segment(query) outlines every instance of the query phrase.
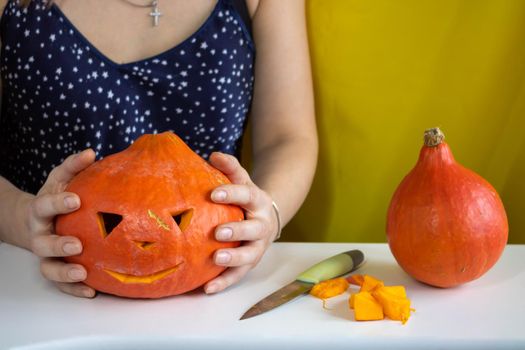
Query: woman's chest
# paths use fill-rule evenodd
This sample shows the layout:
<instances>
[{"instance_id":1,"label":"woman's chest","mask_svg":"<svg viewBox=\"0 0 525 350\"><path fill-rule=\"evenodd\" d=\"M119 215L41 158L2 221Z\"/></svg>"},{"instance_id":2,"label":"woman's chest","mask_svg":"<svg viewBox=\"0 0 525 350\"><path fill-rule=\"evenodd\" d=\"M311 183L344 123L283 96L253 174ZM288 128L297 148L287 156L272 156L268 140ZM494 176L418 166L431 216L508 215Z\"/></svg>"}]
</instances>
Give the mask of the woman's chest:
<instances>
[{"instance_id":1,"label":"woman's chest","mask_svg":"<svg viewBox=\"0 0 525 350\"><path fill-rule=\"evenodd\" d=\"M98 0L56 0L55 4L61 11L63 15L90 43L111 60L119 64L131 62L150 57L165 51L180 43L197 31L213 14L215 8L219 5L216 0L158 0L153 7L151 1L135 0L120 0L116 1Z\"/></svg>"},{"instance_id":2,"label":"woman's chest","mask_svg":"<svg viewBox=\"0 0 525 350\"><path fill-rule=\"evenodd\" d=\"M120 63L94 45L58 7L44 9L34 6L25 10L12 6L6 12L2 24L2 54L0 65L4 85L5 115L4 121L14 130L21 130L37 143L49 133L72 139L62 144L68 151L82 138L98 141L109 133L123 136L126 143L139 134L174 129L195 149L201 149L204 155L212 142L224 144L224 151L230 151L242 132L245 117L249 107L253 86L253 70L254 54L251 41L232 8L221 2L194 33L160 53L154 52L148 58L140 57L131 62ZM112 151L101 149L102 154Z\"/></svg>"}]
</instances>

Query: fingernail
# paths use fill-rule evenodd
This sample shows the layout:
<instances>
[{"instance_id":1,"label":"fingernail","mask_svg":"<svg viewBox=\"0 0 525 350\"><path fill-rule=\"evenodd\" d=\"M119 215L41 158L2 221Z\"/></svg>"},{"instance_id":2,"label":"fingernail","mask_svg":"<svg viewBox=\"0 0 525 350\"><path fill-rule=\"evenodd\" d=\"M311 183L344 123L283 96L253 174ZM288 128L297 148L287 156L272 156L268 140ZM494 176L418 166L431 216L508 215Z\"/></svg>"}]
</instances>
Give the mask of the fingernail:
<instances>
[{"instance_id":1,"label":"fingernail","mask_svg":"<svg viewBox=\"0 0 525 350\"><path fill-rule=\"evenodd\" d=\"M92 298L95 296L95 291L89 288L84 288L82 292L83 293L85 297Z\"/></svg>"},{"instance_id":2,"label":"fingernail","mask_svg":"<svg viewBox=\"0 0 525 350\"><path fill-rule=\"evenodd\" d=\"M65 243L63 246L63 251L68 254L77 254L81 252L81 248L79 244L75 243Z\"/></svg>"},{"instance_id":3,"label":"fingernail","mask_svg":"<svg viewBox=\"0 0 525 350\"><path fill-rule=\"evenodd\" d=\"M231 259L231 255L229 253L223 252L221 252L217 254L216 258L216 262L222 264L228 263Z\"/></svg>"},{"instance_id":4,"label":"fingernail","mask_svg":"<svg viewBox=\"0 0 525 350\"><path fill-rule=\"evenodd\" d=\"M218 291L218 285L216 284L212 284L208 286L205 290L206 293L209 294L214 293Z\"/></svg>"},{"instance_id":5,"label":"fingernail","mask_svg":"<svg viewBox=\"0 0 525 350\"><path fill-rule=\"evenodd\" d=\"M70 269L68 273L69 277L73 279L74 280L80 281L85 279L86 275L84 271L79 269Z\"/></svg>"},{"instance_id":6,"label":"fingernail","mask_svg":"<svg viewBox=\"0 0 525 350\"><path fill-rule=\"evenodd\" d=\"M64 199L64 203L66 207L70 209L74 209L78 207L79 205L79 201L77 197L73 196L66 196Z\"/></svg>"},{"instance_id":7,"label":"fingernail","mask_svg":"<svg viewBox=\"0 0 525 350\"><path fill-rule=\"evenodd\" d=\"M221 228L217 231L216 236L216 238L219 240L227 240L232 238L233 234L233 232L231 228Z\"/></svg>"},{"instance_id":8,"label":"fingernail","mask_svg":"<svg viewBox=\"0 0 525 350\"><path fill-rule=\"evenodd\" d=\"M222 190L217 190L219 191L214 191L212 194L212 199L216 201L222 201L226 199L227 195L227 193L226 192Z\"/></svg>"}]
</instances>

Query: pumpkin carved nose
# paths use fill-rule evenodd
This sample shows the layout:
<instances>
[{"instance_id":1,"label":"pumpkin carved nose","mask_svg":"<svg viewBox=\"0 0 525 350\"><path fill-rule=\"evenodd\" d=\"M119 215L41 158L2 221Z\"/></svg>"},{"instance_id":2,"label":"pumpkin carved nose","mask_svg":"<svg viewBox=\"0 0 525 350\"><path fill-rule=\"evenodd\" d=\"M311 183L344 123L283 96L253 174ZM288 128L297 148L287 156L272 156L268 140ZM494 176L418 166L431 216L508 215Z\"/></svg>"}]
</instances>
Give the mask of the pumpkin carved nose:
<instances>
[{"instance_id":1,"label":"pumpkin carved nose","mask_svg":"<svg viewBox=\"0 0 525 350\"><path fill-rule=\"evenodd\" d=\"M152 247L156 242L144 241L133 241L137 246L138 247L143 250L146 250Z\"/></svg>"}]
</instances>

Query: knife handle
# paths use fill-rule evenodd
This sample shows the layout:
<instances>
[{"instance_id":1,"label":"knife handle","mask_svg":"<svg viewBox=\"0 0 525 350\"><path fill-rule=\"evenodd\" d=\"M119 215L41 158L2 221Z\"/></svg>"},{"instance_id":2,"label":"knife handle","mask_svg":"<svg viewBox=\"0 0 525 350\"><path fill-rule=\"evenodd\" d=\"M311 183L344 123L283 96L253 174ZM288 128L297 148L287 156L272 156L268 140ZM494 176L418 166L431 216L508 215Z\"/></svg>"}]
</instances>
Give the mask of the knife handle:
<instances>
[{"instance_id":1,"label":"knife handle","mask_svg":"<svg viewBox=\"0 0 525 350\"><path fill-rule=\"evenodd\" d=\"M299 275L296 279L303 282L312 283L317 283L343 275L356 269L364 261L364 254L359 250L351 250L346 252L333 256L314 265Z\"/></svg>"}]
</instances>

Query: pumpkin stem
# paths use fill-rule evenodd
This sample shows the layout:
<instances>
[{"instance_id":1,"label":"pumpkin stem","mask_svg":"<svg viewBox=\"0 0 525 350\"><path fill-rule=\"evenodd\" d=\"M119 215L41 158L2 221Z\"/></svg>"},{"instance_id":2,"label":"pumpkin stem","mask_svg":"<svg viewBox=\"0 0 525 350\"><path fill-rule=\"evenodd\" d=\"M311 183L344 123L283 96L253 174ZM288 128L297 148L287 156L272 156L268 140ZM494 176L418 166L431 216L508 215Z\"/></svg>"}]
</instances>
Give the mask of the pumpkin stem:
<instances>
[{"instance_id":1,"label":"pumpkin stem","mask_svg":"<svg viewBox=\"0 0 525 350\"><path fill-rule=\"evenodd\" d=\"M433 147L437 146L442 143L445 137L441 130L437 127L425 130L424 137L424 142L425 146L429 147Z\"/></svg>"}]
</instances>

